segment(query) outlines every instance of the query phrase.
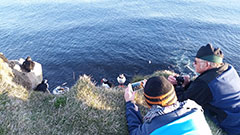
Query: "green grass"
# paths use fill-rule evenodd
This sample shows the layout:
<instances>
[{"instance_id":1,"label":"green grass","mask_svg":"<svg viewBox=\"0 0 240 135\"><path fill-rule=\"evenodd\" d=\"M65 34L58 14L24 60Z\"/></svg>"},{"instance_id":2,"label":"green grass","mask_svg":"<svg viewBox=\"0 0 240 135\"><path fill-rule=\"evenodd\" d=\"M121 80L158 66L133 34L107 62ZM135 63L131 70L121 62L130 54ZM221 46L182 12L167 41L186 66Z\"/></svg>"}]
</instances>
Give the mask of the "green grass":
<instances>
[{"instance_id":1,"label":"green grass","mask_svg":"<svg viewBox=\"0 0 240 135\"><path fill-rule=\"evenodd\" d=\"M60 97L56 98L56 101L54 102L54 106L57 108L64 107L66 104L67 97Z\"/></svg>"},{"instance_id":2,"label":"green grass","mask_svg":"<svg viewBox=\"0 0 240 135\"><path fill-rule=\"evenodd\" d=\"M79 80L76 83L70 90L69 92L63 95L56 96L45 93L31 91L20 92L20 95L16 94L17 90L22 90L22 88L11 90L12 88L8 86L8 90L4 90L2 84L0 84L0 134L29 135L35 134L40 135L44 134L51 135L57 135L61 134L66 135L84 134L88 135L97 134L101 135L112 134L123 135L128 134L125 116L125 111L124 90L119 88L107 89L100 87L96 87L95 85L88 76L80 76ZM141 90L136 93L136 101L139 105L143 115L146 113L147 109L145 105ZM214 124L209 121L214 135L223 135L219 128L215 127ZM167 75L165 71L158 71L152 75ZM151 76L141 76L144 78L148 78ZM141 80L143 78L139 77L137 78ZM136 79L131 81L133 82L138 80ZM14 92L14 95L9 93Z\"/></svg>"}]
</instances>

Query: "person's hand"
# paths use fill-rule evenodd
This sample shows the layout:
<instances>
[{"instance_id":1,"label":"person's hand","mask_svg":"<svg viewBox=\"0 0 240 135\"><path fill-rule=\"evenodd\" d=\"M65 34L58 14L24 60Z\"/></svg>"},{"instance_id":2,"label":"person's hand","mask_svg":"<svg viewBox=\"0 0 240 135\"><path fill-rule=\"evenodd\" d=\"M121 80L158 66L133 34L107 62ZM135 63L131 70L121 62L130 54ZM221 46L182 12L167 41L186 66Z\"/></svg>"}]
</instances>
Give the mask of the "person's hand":
<instances>
[{"instance_id":1,"label":"person's hand","mask_svg":"<svg viewBox=\"0 0 240 135\"><path fill-rule=\"evenodd\" d=\"M168 80L170 82L174 85L177 85L177 81L175 77L171 75L169 75Z\"/></svg>"},{"instance_id":2,"label":"person's hand","mask_svg":"<svg viewBox=\"0 0 240 135\"><path fill-rule=\"evenodd\" d=\"M124 97L126 102L131 101L133 101L135 96L135 92L133 92L131 84L128 84L128 86L125 90L125 92Z\"/></svg>"},{"instance_id":3,"label":"person's hand","mask_svg":"<svg viewBox=\"0 0 240 135\"><path fill-rule=\"evenodd\" d=\"M183 87L185 87L190 81L190 76L188 75L184 75L182 76L184 79Z\"/></svg>"},{"instance_id":4,"label":"person's hand","mask_svg":"<svg viewBox=\"0 0 240 135\"><path fill-rule=\"evenodd\" d=\"M144 83L143 87L145 87L147 80L148 79L144 79L143 81Z\"/></svg>"}]
</instances>

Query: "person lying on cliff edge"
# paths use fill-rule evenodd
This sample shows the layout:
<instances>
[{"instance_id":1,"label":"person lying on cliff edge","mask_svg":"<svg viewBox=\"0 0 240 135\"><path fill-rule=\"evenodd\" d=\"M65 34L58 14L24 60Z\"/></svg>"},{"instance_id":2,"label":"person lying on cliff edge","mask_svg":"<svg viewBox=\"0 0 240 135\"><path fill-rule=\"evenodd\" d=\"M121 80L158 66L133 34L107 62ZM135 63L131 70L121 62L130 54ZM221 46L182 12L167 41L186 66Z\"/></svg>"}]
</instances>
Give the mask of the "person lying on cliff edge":
<instances>
[{"instance_id":1,"label":"person lying on cliff edge","mask_svg":"<svg viewBox=\"0 0 240 135\"><path fill-rule=\"evenodd\" d=\"M206 46L202 46L198 51L195 57L195 60L193 64L196 72L201 74L193 81L188 81L191 79L185 75L183 84L182 92L177 92L177 96L179 101L183 101L187 99L193 100L203 107L203 108L214 122L230 135L240 135L240 80L239 76L233 66L225 63L223 63L223 52L218 48L214 48L212 45L208 44ZM168 79L172 84L176 84L177 82L175 77L169 75Z\"/></svg>"},{"instance_id":2,"label":"person lying on cliff edge","mask_svg":"<svg viewBox=\"0 0 240 135\"><path fill-rule=\"evenodd\" d=\"M134 102L135 92L132 91L132 87L130 83L125 90L124 96L126 103L126 117L128 129L130 135L150 135L148 134L155 135L180 135L184 134L195 135L197 134L202 135L212 135L211 131L204 117L202 108L192 100L187 100L183 102L178 102L173 85L164 77L160 76L161 77L153 77L147 80L146 84L144 88L144 93L145 101L150 108L146 115L142 118L137 106Z\"/></svg>"}]
</instances>

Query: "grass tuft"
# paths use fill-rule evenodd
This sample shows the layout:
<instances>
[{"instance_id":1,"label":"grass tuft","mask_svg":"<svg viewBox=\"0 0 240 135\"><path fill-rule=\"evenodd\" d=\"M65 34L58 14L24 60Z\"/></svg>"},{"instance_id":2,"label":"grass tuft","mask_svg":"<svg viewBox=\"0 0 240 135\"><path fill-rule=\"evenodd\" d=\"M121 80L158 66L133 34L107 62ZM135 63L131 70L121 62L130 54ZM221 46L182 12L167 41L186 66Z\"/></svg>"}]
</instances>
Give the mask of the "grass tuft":
<instances>
[{"instance_id":1,"label":"grass tuft","mask_svg":"<svg viewBox=\"0 0 240 135\"><path fill-rule=\"evenodd\" d=\"M54 106L57 108L64 107L66 104L67 97L58 97L54 103Z\"/></svg>"}]
</instances>

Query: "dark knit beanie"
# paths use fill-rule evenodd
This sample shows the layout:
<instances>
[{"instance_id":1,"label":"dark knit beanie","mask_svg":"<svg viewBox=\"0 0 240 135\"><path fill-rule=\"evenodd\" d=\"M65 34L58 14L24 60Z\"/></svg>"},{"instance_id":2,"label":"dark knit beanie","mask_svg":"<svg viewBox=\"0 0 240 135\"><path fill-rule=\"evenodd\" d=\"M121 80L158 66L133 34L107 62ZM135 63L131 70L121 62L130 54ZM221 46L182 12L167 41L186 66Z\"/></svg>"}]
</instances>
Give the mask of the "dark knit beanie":
<instances>
[{"instance_id":1,"label":"dark knit beanie","mask_svg":"<svg viewBox=\"0 0 240 135\"><path fill-rule=\"evenodd\" d=\"M196 57L197 58L198 58L208 61L216 63L222 63L224 55L223 57L223 55L222 50L221 52L220 48L213 48L213 46L209 44L205 45L207 46L202 46L198 51Z\"/></svg>"},{"instance_id":2,"label":"dark knit beanie","mask_svg":"<svg viewBox=\"0 0 240 135\"><path fill-rule=\"evenodd\" d=\"M177 101L177 99L175 91L173 86L164 76L161 76L157 77L153 77L149 79L148 80L144 88L144 95L146 103L150 106L155 105L167 106L171 105Z\"/></svg>"}]
</instances>

